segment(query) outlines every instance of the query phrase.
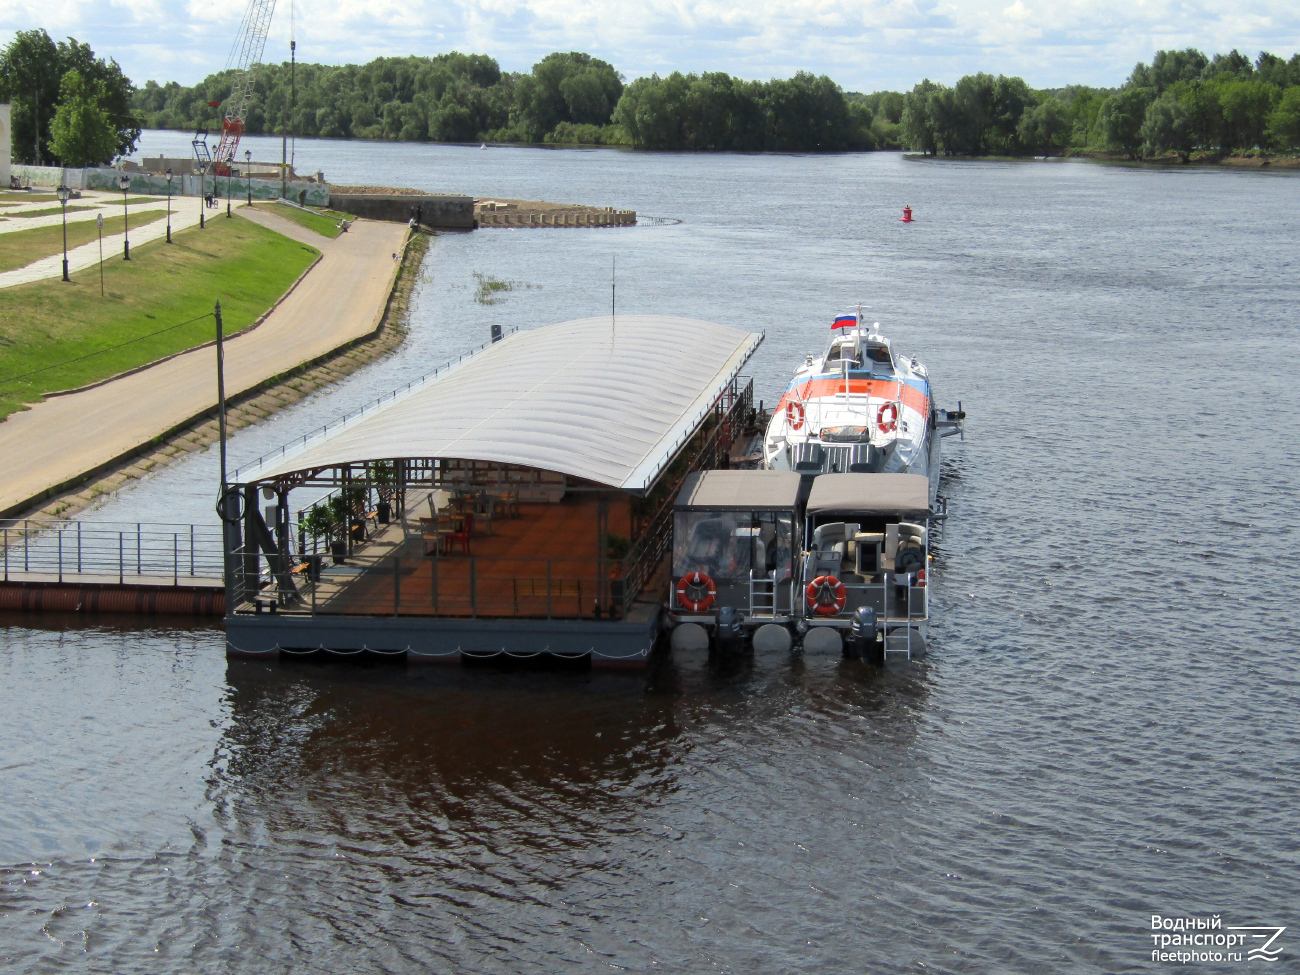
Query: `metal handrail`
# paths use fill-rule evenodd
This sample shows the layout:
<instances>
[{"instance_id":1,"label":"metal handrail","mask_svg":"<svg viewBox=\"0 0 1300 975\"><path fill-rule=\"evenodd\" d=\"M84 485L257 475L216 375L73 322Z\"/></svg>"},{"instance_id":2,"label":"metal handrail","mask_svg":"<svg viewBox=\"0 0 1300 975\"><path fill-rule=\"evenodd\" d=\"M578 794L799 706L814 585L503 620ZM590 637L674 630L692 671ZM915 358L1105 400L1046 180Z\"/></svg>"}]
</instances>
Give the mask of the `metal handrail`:
<instances>
[{"instance_id":1,"label":"metal handrail","mask_svg":"<svg viewBox=\"0 0 1300 975\"><path fill-rule=\"evenodd\" d=\"M0 547L3 551L3 580L13 581L20 575L55 576L59 582L88 578L115 578L123 584L127 577L166 579L178 584L181 578L219 579L222 574L222 541L220 529L211 526L186 524L95 522L24 519L0 520Z\"/></svg>"}]
</instances>

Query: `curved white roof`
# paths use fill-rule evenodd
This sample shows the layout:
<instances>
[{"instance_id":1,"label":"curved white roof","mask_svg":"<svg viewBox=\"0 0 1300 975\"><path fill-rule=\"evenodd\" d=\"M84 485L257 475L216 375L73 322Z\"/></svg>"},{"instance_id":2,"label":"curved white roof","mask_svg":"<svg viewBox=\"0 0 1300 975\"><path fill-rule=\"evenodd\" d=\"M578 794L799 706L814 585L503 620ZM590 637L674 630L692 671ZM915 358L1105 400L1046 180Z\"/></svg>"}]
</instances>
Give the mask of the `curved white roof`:
<instances>
[{"instance_id":1,"label":"curved white roof","mask_svg":"<svg viewBox=\"0 0 1300 975\"><path fill-rule=\"evenodd\" d=\"M386 459L451 458L506 463L562 473L628 491L646 491L760 343L763 335L724 325L668 316L618 316L613 325L609 316L573 321L517 332L378 408L239 475L240 483L270 480L283 474Z\"/></svg>"}]
</instances>

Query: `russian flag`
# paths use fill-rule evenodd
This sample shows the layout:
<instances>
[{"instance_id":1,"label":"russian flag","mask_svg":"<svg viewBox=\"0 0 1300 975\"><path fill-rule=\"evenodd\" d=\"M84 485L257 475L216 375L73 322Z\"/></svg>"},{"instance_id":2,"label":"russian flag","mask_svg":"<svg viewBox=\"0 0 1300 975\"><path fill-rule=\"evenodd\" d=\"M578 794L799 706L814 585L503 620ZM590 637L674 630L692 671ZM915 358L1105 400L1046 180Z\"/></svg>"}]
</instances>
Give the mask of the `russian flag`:
<instances>
[{"instance_id":1,"label":"russian flag","mask_svg":"<svg viewBox=\"0 0 1300 975\"><path fill-rule=\"evenodd\" d=\"M858 322L856 314L844 314L836 317L833 322L832 327L832 331L843 328L857 328Z\"/></svg>"}]
</instances>

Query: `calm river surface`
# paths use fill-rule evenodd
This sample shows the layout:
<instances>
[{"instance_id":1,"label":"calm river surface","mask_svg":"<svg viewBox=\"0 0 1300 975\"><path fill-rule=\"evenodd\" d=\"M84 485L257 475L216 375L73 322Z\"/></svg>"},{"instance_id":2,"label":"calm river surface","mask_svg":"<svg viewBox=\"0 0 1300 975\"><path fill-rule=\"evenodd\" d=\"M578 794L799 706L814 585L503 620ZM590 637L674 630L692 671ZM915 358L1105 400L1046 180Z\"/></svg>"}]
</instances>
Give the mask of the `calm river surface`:
<instances>
[{"instance_id":1,"label":"calm river surface","mask_svg":"<svg viewBox=\"0 0 1300 975\"><path fill-rule=\"evenodd\" d=\"M683 223L615 230L491 230L439 237L430 251L402 351L232 441L236 465L480 343L494 320L527 327L608 311L610 260L617 255L619 310L684 314L766 331L751 369L770 404L801 354L821 345L833 313L863 301L900 346L929 363L941 402L970 412L966 442L947 441L944 488L953 514L943 530L931 656L883 671L829 657L759 657L738 672L718 673L700 655L678 654L647 677L347 665L227 663L218 629L186 623L132 631L115 620L0 619L0 962L6 971L177 972L1136 972L1178 967L1152 962L1151 915L1222 917L1224 925L1286 925L1283 969L1300 958L1300 690L1297 533L1300 179L1285 174L1143 170L1082 164L913 162L894 156L698 156L299 142L298 165L342 182L617 205ZM216 459L195 456L104 505L96 519L208 519ZM497 306L474 302L475 273L517 283ZM185 154L185 134L145 133L143 153ZM897 223L906 202L919 222Z\"/></svg>"}]
</instances>

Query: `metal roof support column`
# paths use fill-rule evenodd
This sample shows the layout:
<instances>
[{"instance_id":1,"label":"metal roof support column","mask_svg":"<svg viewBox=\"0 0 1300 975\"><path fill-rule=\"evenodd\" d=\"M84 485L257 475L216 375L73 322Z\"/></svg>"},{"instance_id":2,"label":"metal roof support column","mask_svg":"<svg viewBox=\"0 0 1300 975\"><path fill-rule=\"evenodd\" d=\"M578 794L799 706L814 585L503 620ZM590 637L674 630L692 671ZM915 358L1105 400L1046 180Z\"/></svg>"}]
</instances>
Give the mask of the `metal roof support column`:
<instances>
[{"instance_id":1,"label":"metal roof support column","mask_svg":"<svg viewBox=\"0 0 1300 975\"><path fill-rule=\"evenodd\" d=\"M606 601L606 591L608 583L606 577L607 570L606 566L608 546L608 500L606 492L601 492L598 499L597 512L597 576L596 599L596 615L599 616Z\"/></svg>"},{"instance_id":2,"label":"metal roof support column","mask_svg":"<svg viewBox=\"0 0 1300 975\"><path fill-rule=\"evenodd\" d=\"M260 575L260 559L253 519L257 517L258 491L256 485L244 485L245 504L242 547L243 553L240 585L238 585L232 607L244 599L254 598L259 589Z\"/></svg>"}]
</instances>

